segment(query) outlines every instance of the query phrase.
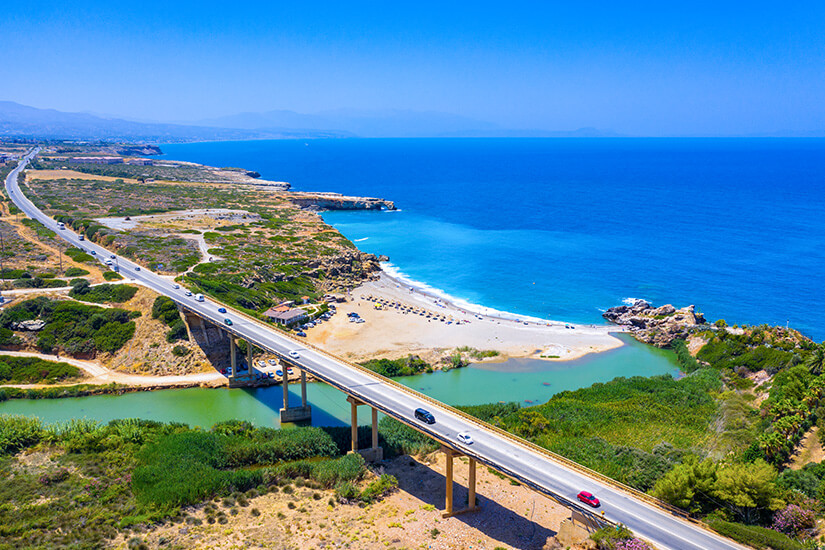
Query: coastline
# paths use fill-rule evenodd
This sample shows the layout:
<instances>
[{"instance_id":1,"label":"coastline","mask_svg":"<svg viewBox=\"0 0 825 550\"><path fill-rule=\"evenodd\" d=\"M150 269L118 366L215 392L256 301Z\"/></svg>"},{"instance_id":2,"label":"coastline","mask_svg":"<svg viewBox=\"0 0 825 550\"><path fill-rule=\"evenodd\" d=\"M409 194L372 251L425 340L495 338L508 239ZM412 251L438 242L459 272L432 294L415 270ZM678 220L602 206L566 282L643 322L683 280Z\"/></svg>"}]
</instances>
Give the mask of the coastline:
<instances>
[{"instance_id":1,"label":"coastline","mask_svg":"<svg viewBox=\"0 0 825 550\"><path fill-rule=\"evenodd\" d=\"M397 277L382 270L377 279L364 283L348 293L346 302L338 305L338 316L307 331L308 341L354 361L361 361L377 358L395 358L415 354L432 363L437 363L460 347L497 351L498 355L482 362L498 362L513 358L526 358L565 361L621 347L624 343L610 333L622 332L618 327L606 325L582 325L533 318L463 303L432 291L426 285ZM355 312L366 322L360 323L349 322L348 316Z\"/></svg>"}]
</instances>

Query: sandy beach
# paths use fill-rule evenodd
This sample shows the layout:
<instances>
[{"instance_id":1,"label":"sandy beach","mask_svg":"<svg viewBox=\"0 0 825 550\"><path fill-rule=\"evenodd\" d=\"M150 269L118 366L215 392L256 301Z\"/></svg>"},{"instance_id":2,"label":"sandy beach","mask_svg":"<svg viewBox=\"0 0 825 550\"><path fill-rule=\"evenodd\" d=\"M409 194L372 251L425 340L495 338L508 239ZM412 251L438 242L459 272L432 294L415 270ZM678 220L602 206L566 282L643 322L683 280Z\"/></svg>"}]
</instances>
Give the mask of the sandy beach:
<instances>
[{"instance_id":1,"label":"sandy beach","mask_svg":"<svg viewBox=\"0 0 825 550\"><path fill-rule=\"evenodd\" d=\"M378 280L361 285L348 295L347 302L337 304L338 313L329 320L307 331L309 341L335 354L357 361L380 357L393 358L414 354L434 363L457 347L467 346L480 350L495 350L501 354L486 361L505 360L512 357L526 357L558 361L575 359L590 353L602 352L623 345L619 339L608 333L620 331L617 327L597 325L575 325L570 323L512 318L506 315L482 315L420 290L382 272ZM363 323L350 322L347 314L355 312L363 319Z\"/></svg>"}]
</instances>

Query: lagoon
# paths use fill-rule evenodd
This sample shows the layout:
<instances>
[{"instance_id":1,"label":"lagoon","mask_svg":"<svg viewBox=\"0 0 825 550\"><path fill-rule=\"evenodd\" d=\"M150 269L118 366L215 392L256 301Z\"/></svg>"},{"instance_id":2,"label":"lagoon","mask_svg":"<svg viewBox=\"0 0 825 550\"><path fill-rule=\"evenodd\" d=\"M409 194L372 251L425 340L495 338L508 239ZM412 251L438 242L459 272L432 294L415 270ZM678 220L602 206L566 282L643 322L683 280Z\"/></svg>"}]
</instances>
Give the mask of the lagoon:
<instances>
[{"instance_id":1,"label":"lagoon","mask_svg":"<svg viewBox=\"0 0 825 550\"><path fill-rule=\"evenodd\" d=\"M628 344L617 349L567 362L515 359L504 362L479 364L460 369L399 378L400 383L452 405L469 405L503 401L516 401L525 406L543 403L557 393L589 386L594 383L608 381L619 376L650 376L666 374L677 375L678 369L673 353L644 346L625 335L620 335ZM75 418L84 418L105 422L121 418L138 418L169 422L173 421L207 428L220 421L231 419L247 420L259 426L279 427L278 412L282 405L282 390L280 386L256 389L211 389L201 388L177 389L75 398L32 400L10 400L0 404L0 414L19 414L38 417L48 424ZM308 386L308 399L313 409L312 424L318 426L348 426L350 409L343 393L323 383L313 383ZM290 392L290 403L300 404L300 393ZM364 409L359 420L365 424L370 420ZM301 387L292 385L299 392Z\"/></svg>"}]
</instances>

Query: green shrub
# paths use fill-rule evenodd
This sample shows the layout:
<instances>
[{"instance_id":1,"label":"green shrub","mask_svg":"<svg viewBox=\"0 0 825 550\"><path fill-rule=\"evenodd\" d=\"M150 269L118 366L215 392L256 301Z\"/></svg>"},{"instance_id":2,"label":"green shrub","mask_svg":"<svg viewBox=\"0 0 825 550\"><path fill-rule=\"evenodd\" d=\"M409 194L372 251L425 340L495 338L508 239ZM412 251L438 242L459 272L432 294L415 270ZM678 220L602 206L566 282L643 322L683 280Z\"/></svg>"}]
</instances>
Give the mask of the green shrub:
<instances>
[{"instance_id":1,"label":"green shrub","mask_svg":"<svg viewBox=\"0 0 825 550\"><path fill-rule=\"evenodd\" d=\"M175 345L172 349L172 354L177 357L182 357L187 355L191 352L190 351L187 347L180 345Z\"/></svg>"},{"instance_id":2,"label":"green shrub","mask_svg":"<svg viewBox=\"0 0 825 550\"><path fill-rule=\"evenodd\" d=\"M67 277L81 277L89 274L89 271L81 268L75 267L70 267L66 269L64 275Z\"/></svg>"},{"instance_id":3,"label":"green shrub","mask_svg":"<svg viewBox=\"0 0 825 550\"><path fill-rule=\"evenodd\" d=\"M747 525L725 521L718 519L712 519L707 522L711 528L723 535L731 538L739 542L755 548L769 550L803 550L807 547L799 542L779 532L766 528L753 525Z\"/></svg>"},{"instance_id":4,"label":"green shrub","mask_svg":"<svg viewBox=\"0 0 825 550\"><path fill-rule=\"evenodd\" d=\"M359 498L362 502L371 503L396 489L398 485L398 481L394 476L387 474L382 474L379 478L369 483L367 487L363 490L359 496Z\"/></svg>"},{"instance_id":5,"label":"green shrub","mask_svg":"<svg viewBox=\"0 0 825 550\"><path fill-rule=\"evenodd\" d=\"M369 360L361 365L383 376L389 377L406 376L418 374L432 368L431 365L416 356L410 355L407 357L393 360L385 359L379 359Z\"/></svg>"},{"instance_id":6,"label":"green shrub","mask_svg":"<svg viewBox=\"0 0 825 550\"><path fill-rule=\"evenodd\" d=\"M167 342L172 343L181 340L188 340L188 335L184 321L182 320L177 306L174 301L165 296L160 296L155 299L152 309L152 317L161 321L171 328L167 333L166 338Z\"/></svg>"},{"instance_id":7,"label":"green shrub","mask_svg":"<svg viewBox=\"0 0 825 550\"><path fill-rule=\"evenodd\" d=\"M80 370L68 363L48 361L35 357L0 356L0 380L4 383L22 384L33 383L52 383L66 381L80 376Z\"/></svg>"},{"instance_id":8,"label":"green shrub","mask_svg":"<svg viewBox=\"0 0 825 550\"><path fill-rule=\"evenodd\" d=\"M132 299L137 292L137 287L129 285L117 284L102 284L91 287L86 279L81 279L77 284L73 284L69 295L76 299L88 302L97 303L122 303Z\"/></svg>"},{"instance_id":9,"label":"green shrub","mask_svg":"<svg viewBox=\"0 0 825 550\"><path fill-rule=\"evenodd\" d=\"M104 273L103 271L103 276L106 281L118 281L123 279L123 278L119 273L112 271L105 271Z\"/></svg>"}]
</instances>

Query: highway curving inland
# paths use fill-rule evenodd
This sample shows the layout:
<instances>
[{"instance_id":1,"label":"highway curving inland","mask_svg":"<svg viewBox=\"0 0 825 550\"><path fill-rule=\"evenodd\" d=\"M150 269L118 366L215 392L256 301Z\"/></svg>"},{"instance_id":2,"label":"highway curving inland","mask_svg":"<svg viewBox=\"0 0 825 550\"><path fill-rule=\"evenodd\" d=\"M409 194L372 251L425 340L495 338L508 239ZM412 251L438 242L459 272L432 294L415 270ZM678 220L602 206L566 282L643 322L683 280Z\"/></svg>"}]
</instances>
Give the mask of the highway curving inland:
<instances>
[{"instance_id":1,"label":"highway curving inland","mask_svg":"<svg viewBox=\"0 0 825 550\"><path fill-rule=\"evenodd\" d=\"M308 346L277 330L231 310L225 314L217 312L221 304L211 300L199 302L169 281L123 257L117 257L117 263L123 276L171 298L187 309L232 333L296 365L311 374L391 416L428 434L436 440L524 483L536 490L572 508L593 513L576 502L576 494L583 489L594 494L602 501L598 513L611 522L623 524L662 550L740 550L744 547L662 508L642 496L547 454L512 436L382 377ZM79 240L78 235L69 229L60 229L57 222L43 213L23 194L18 185L18 175L38 152L37 148L31 151L8 176L5 183L10 197L17 207L73 245L95 254L101 262L115 257L112 252L92 242ZM436 424L425 425L414 418L414 410L423 406L435 416ZM461 445L456 437L459 432L469 432L475 442L469 446ZM297 352L298 358L288 356L291 351ZM232 320L231 327L224 324L227 318Z\"/></svg>"}]
</instances>

